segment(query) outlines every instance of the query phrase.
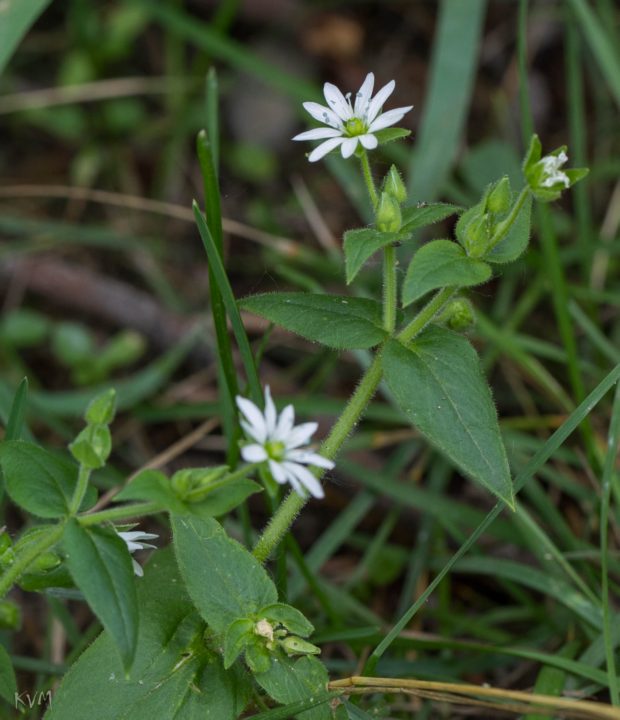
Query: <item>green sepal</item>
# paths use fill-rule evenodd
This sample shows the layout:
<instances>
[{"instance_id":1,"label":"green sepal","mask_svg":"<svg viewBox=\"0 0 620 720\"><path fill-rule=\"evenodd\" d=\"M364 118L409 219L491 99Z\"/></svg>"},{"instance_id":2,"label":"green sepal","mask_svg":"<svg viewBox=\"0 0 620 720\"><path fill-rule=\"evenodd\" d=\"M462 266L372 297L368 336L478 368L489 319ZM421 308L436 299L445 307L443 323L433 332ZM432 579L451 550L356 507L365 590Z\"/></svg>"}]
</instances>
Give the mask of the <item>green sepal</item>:
<instances>
[{"instance_id":1,"label":"green sepal","mask_svg":"<svg viewBox=\"0 0 620 720\"><path fill-rule=\"evenodd\" d=\"M116 391L113 387L96 396L91 402L90 402L85 413L85 419L88 424L99 425L108 425L113 421L116 410Z\"/></svg>"},{"instance_id":2,"label":"green sepal","mask_svg":"<svg viewBox=\"0 0 620 720\"><path fill-rule=\"evenodd\" d=\"M411 130L395 127L390 127L371 133L377 138L379 146L407 137L411 134Z\"/></svg>"},{"instance_id":3,"label":"green sepal","mask_svg":"<svg viewBox=\"0 0 620 720\"><path fill-rule=\"evenodd\" d=\"M261 609L257 616L266 619L272 623L277 623L283 625L289 632L302 637L307 637L314 631L314 627L300 611L294 607L284 603L275 603Z\"/></svg>"},{"instance_id":4,"label":"green sepal","mask_svg":"<svg viewBox=\"0 0 620 720\"><path fill-rule=\"evenodd\" d=\"M112 443L110 431L107 425L101 424L89 424L81 431L73 442L69 445L69 449L74 458L83 466L90 469L97 469L104 466L110 454L112 447Z\"/></svg>"}]
</instances>

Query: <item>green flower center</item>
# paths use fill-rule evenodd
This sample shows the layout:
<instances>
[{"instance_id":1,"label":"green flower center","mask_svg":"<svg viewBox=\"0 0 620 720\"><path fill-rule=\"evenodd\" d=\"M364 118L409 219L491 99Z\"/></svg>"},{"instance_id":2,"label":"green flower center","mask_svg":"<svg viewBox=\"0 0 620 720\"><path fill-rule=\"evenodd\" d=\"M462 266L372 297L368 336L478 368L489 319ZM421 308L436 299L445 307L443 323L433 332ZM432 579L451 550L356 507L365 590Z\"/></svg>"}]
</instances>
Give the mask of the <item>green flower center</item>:
<instances>
[{"instance_id":1,"label":"green flower center","mask_svg":"<svg viewBox=\"0 0 620 720\"><path fill-rule=\"evenodd\" d=\"M267 441L264 446L265 449L270 459L277 461L281 461L284 457L285 451L285 446L283 442L277 441Z\"/></svg>"},{"instance_id":2,"label":"green flower center","mask_svg":"<svg viewBox=\"0 0 620 720\"><path fill-rule=\"evenodd\" d=\"M362 135L366 133L367 129L366 125L362 119L354 117L344 122L344 127L346 134L350 137Z\"/></svg>"}]
</instances>

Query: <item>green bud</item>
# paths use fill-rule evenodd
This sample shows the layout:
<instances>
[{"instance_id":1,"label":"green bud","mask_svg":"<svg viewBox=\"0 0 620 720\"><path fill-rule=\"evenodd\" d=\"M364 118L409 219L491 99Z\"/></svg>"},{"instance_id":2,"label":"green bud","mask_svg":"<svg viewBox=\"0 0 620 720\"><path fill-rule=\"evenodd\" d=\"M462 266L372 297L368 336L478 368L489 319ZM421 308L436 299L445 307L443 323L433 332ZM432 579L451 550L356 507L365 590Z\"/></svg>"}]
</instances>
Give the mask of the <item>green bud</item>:
<instances>
[{"instance_id":1,"label":"green bud","mask_svg":"<svg viewBox=\"0 0 620 720\"><path fill-rule=\"evenodd\" d=\"M290 635L279 641L281 646L288 655L313 655L320 654L321 649L309 642L303 639L293 635Z\"/></svg>"},{"instance_id":2,"label":"green bud","mask_svg":"<svg viewBox=\"0 0 620 720\"><path fill-rule=\"evenodd\" d=\"M489 215L485 213L473 219L467 226L464 231L465 241L465 248L469 257L476 258L482 257L486 253L490 237L490 220Z\"/></svg>"},{"instance_id":3,"label":"green bud","mask_svg":"<svg viewBox=\"0 0 620 720\"><path fill-rule=\"evenodd\" d=\"M41 554L28 566L28 573L33 574L47 572L56 568L62 564L62 560L60 556L53 552L49 551Z\"/></svg>"},{"instance_id":4,"label":"green bud","mask_svg":"<svg viewBox=\"0 0 620 720\"><path fill-rule=\"evenodd\" d=\"M498 214L507 212L510 207L512 197L512 193L509 178L505 175L496 185L495 187L489 195L487 201L487 208L489 212Z\"/></svg>"},{"instance_id":5,"label":"green bud","mask_svg":"<svg viewBox=\"0 0 620 720\"><path fill-rule=\"evenodd\" d=\"M0 602L0 629L16 630L20 628L21 624L21 612L19 607L15 603L5 600Z\"/></svg>"},{"instance_id":6,"label":"green bud","mask_svg":"<svg viewBox=\"0 0 620 720\"><path fill-rule=\"evenodd\" d=\"M406 187L395 165L392 165L384 180L383 190L393 197L399 204L404 202L408 196Z\"/></svg>"},{"instance_id":7,"label":"green bud","mask_svg":"<svg viewBox=\"0 0 620 720\"><path fill-rule=\"evenodd\" d=\"M82 430L73 442L69 446L70 451L74 458L82 465L90 469L96 469L104 466L110 454L112 445L110 432L107 425L97 424L91 424Z\"/></svg>"},{"instance_id":8,"label":"green bud","mask_svg":"<svg viewBox=\"0 0 620 720\"><path fill-rule=\"evenodd\" d=\"M402 224L402 218L400 206L397 200L387 192L383 191L380 197L375 216L377 229L382 232L398 232Z\"/></svg>"},{"instance_id":9,"label":"green bud","mask_svg":"<svg viewBox=\"0 0 620 720\"><path fill-rule=\"evenodd\" d=\"M114 418L116 409L116 389L110 388L93 399L88 406L85 415L86 422L89 424L98 424L107 425L111 423Z\"/></svg>"},{"instance_id":10,"label":"green bud","mask_svg":"<svg viewBox=\"0 0 620 720\"><path fill-rule=\"evenodd\" d=\"M458 332L464 331L470 328L475 322L475 314L473 306L466 298L458 297L450 302L442 314L441 319L452 329Z\"/></svg>"},{"instance_id":11,"label":"green bud","mask_svg":"<svg viewBox=\"0 0 620 720\"><path fill-rule=\"evenodd\" d=\"M229 469L228 466L219 466L211 468L196 468L184 469L176 472L171 479L171 486L176 495L182 500L190 503L202 501L207 494L211 492L215 483L228 473Z\"/></svg>"},{"instance_id":12,"label":"green bud","mask_svg":"<svg viewBox=\"0 0 620 720\"><path fill-rule=\"evenodd\" d=\"M127 330L120 333L110 340L99 357L99 361L102 367L109 371L115 368L128 365L136 361L144 352L146 345L144 338L135 331Z\"/></svg>"}]
</instances>

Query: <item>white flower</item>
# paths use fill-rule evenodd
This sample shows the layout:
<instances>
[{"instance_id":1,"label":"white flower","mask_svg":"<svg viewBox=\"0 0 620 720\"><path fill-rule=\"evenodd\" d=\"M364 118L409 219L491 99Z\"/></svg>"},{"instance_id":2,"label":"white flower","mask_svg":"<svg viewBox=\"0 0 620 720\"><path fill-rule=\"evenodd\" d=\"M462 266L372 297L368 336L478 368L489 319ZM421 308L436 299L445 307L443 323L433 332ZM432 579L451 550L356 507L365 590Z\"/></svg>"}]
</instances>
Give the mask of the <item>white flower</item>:
<instances>
[{"instance_id":1,"label":"white flower","mask_svg":"<svg viewBox=\"0 0 620 720\"><path fill-rule=\"evenodd\" d=\"M158 534L146 533L139 531L128 531L124 532L116 531L119 536L126 544L127 548L130 553L133 553L138 550L147 549L156 549L156 546L142 541L146 540L150 540L158 538ZM132 558L134 572L137 576L142 577L144 573L142 568L136 560Z\"/></svg>"},{"instance_id":2,"label":"white flower","mask_svg":"<svg viewBox=\"0 0 620 720\"><path fill-rule=\"evenodd\" d=\"M316 120L323 123L329 127L313 129L294 136L293 140L325 140L311 152L308 158L311 163L317 161L340 145L343 158L348 158L355 152L358 142L368 150L378 147L378 140L374 133L398 122L414 106L400 107L379 115L383 105L394 90L395 84L394 79L388 83L371 99L374 83L374 73L369 73L355 96L355 101L352 106L350 93L345 97L335 85L328 83L324 84L324 94L328 107L312 102L303 103L304 108Z\"/></svg>"},{"instance_id":3,"label":"white flower","mask_svg":"<svg viewBox=\"0 0 620 720\"><path fill-rule=\"evenodd\" d=\"M246 434L253 442L243 447L241 453L244 460L250 463L258 463L267 462L274 480L280 484L290 483L294 490L304 498L306 491L316 498L324 498L324 492L319 481L306 465L329 469L334 468L334 463L318 454L304 449L300 449L302 445L307 445L317 428L317 422L304 423L294 427L294 408L289 404L278 416L268 385L265 389L265 408L263 413L253 402L238 395L236 402L244 418L241 425Z\"/></svg>"},{"instance_id":4,"label":"white flower","mask_svg":"<svg viewBox=\"0 0 620 720\"><path fill-rule=\"evenodd\" d=\"M541 187L551 187L558 183L563 183L566 188L570 188L570 181L567 175L562 171L559 168L567 162L568 158L567 154L563 150L557 155L550 155L543 157L540 161L543 167L543 179L541 183Z\"/></svg>"}]
</instances>

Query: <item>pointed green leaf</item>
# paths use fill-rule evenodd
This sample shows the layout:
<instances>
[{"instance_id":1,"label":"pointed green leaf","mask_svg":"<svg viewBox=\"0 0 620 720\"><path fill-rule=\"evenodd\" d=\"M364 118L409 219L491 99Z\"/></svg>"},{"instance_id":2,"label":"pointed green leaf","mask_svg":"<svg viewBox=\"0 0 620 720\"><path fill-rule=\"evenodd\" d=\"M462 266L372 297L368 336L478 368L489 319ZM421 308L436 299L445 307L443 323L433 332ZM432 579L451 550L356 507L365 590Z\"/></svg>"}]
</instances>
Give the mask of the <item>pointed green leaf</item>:
<instances>
[{"instance_id":1,"label":"pointed green leaf","mask_svg":"<svg viewBox=\"0 0 620 720\"><path fill-rule=\"evenodd\" d=\"M68 567L75 581L91 607L115 642L126 670L131 666L135 654L138 632L138 605L134 573L131 558L124 541L113 531L98 527L82 528L76 520L71 519L65 528L64 541Z\"/></svg>"},{"instance_id":2,"label":"pointed green leaf","mask_svg":"<svg viewBox=\"0 0 620 720\"><path fill-rule=\"evenodd\" d=\"M193 607L181 580L171 548L154 553L145 570L145 576L138 584L140 615L137 649L130 676L126 678L120 659L109 634L104 632L79 658L64 678L46 715L46 720L152 720L156 718L182 720L238 720L249 697L248 675L237 666L226 672L217 656L206 646L204 638L204 623Z\"/></svg>"},{"instance_id":3,"label":"pointed green leaf","mask_svg":"<svg viewBox=\"0 0 620 720\"><path fill-rule=\"evenodd\" d=\"M523 205L511 229L505 238L496 245L491 252L485 255L485 259L489 262L501 264L513 262L526 250L529 243L531 228L531 215L532 199L529 195ZM513 201L517 198L515 194Z\"/></svg>"},{"instance_id":4,"label":"pointed green leaf","mask_svg":"<svg viewBox=\"0 0 620 720\"><path fill-rule=\"evenodd\" d=\"M433 203L427 204L425 203L418 206L411 206L402 208L402 223L401 232L409 232L441 221L452 215L462 212L463 208L455 205L444 203Z\"/></svg>"},{"instance_id":5,"label":"pointed green leaf","mask_svg":"<svg viewBox=\"0 0 620 720\"><path fill-rule=\"evenodd\" d=\"M174 539L180 570L194 604L208 624L217 632L224 632L235 620L253 615L261 608L277 601L277 590L263 567L242 545L229 537L218 522L210 518L173 517Z\"/></svg>"},{"instance_id":6,"label":"pointed green leaf","mask_svg":"<svg viewBox=\"0 0 620 720\"><path fill-rule=\"evenodd\" d=\"M263 317L309 340L318 342L336 349L363 349L375 346L387 338L382 326L382 312L381 305L371 300L341 296L306 293L270 293L246 298L240 302L240 307Z\"/></svg>"},{"instance_id":7,"label":"pointed green leaf","mask_svg":"<svg viewBox=\"0 0 620 720\"><path fill-rule=\"evenodd\" d=\"M428 243L420 248L415 254L409 266L404 282L402 292L402 303L405 307L432 290L445 287L465 287L477 285L485 282L491 277L492 271L490 266L486 262L468 257L462 247L457 243L447 240L436 240Z\"/></svg>"},{"instance_id":8,"label":"pointed green leaf","mask_svg":"<svg viewBox=\"0 0 620 720\"><path fill-rule=\"evenodd\" d=\"M242 618L232 623L227 629L224 638L224 668L227 669L231 667L237 658L243 651L250 641L256 638L254 631L254 622L246 618Z\"/></svg>"},{"instance_id":9,"label":"pointed green leaf","mask_svg":"<svg viewBox=\"0 0 620 720\"><path fill-rule=\"evenodd\" d=\"M476 352L465 338L443 328L431 326L406 347L393 339L386 344L384 356L385 378L396 400L412 424L417 428L467 475L483 485L509 505L513 505L513 493L510 472L490 390L482 373Z\"/></svg>"},{"instance_id":10,"label":"pointed green leaf","mask_svg":"<svg viewBox=\"0 0 620 720\"><path fill-rule=\"evenodd\" d=\"M5 432L5 440L19 440L24 426L24 422L27 404L28 390L28 380L25 376L21 381L14 396Z\"/></svg>"},{"instance_id":11,"label":"pointed green leaf","mask_svg":"<svg viewBox=\"0 0 620 720\"><path fill-rule=\"evenodd\" d=\"M12 664L11 658L3 646L0 643L0 697L5 699L9 704L14 705L15 695L17 692L17 687L15 673Z\"/></svg>"},{"instance_id":12,"label":"pointed green leaf","mask_svg":"<svg viewBox=\"0 0 620 720\"><path fill-rule=\"evenodd\" d=\"M0 24L0 74L1 74L22 38L30 27L47 6L51 0L7 0L2 9L2 20Z\"/></svg>"},{"instance_id":13,"label":"pointed green leaf","mask_svg":"<svg viewBox=\"0 0 620 720\"><path fill-rule=\"evenodd\" d=\"M34 515L45 518L61 517L67 514L77 479L78 468L75 464L50 453L31 443L19 440L0 443L0 460L5 480L7 492L13 501ZM95 502L96 490L90 487L82 505L82 509L89 507Z\"/></svg>"},{"instance_id":14,"label":"pointed green leaf","mask_svg":"<svg viewBox=\"0 0 620 720\"><path fill-rule=\"evenodd\" d=\"M380 145L386 144L409 136L411 133L409 129L394 127L385 128L374 133Z\"/></svg>"},{"instance_id":15,"label":"pointed green leaf","mask_svg":"<svg viewBox=\"0 0 620 720\"><path fill-rule=\"evenodd\" d=\"M272 623L277 623L285 626L289 632L299 636L306 637L314 631L314 627L301 612L294 607L284 603L276 603L269 606L262 608L260 612L260 617L268 620Z\"/></svg>"},{"instance_id":16,"label":"pointed green leaf","mask_svg":"<svg viewBox=\"0 0 620 720\"><path fill-rule=\"evenodd\" d=\"M409 233L397 232L382 232L373 228L361 228L345 231L343 247L345 256L346 278L347 284L350 284L366 262L374 253L383 248L409 238Z\"/></svg>"}]
</instances>

